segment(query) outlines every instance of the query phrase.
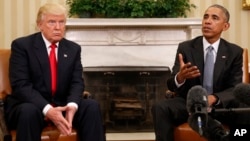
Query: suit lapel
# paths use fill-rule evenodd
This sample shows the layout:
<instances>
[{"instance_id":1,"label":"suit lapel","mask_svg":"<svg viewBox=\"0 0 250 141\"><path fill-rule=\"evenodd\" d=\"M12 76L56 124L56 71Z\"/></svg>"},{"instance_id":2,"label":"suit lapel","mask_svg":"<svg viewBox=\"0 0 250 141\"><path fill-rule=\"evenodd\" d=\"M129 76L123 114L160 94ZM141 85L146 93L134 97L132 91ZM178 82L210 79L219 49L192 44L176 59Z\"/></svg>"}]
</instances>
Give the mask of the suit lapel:
<instances>
[{"instance_id":1,"label":"suit lapel","mask_svg":"<svg viewBox=\"0 0 250 141\"><path fill-rule=\"evenodd\" d=\"M228 56L228 52L226 46L224 44L223 40L221 40L219 46L216 58L216 60L214 68L214 77L213 81L214 83L212 84L215 84L215 81L216 83L219 77L220 76L221 76L222 71L225 66L225 62L226 62Z\"/></svg>"},{"instance_id":2,"label":"suit lapel","mask_svg":"<svg viewBox=\"0 0 250 141\"><path fill-rule=\"evenodd\" d=\"M66 73L63 72L67 71L69 71L65 69L65 67L67 64L68 57L70 56L69 53L69 51L64 41L64 39L62 39L59 44L58 53L58 70L61 70L57 72L58 78L57 76L58 83L56 84L60 85L60 82L64 81L60 79L65 77L62 76ZM59 85L58 87L60 87Z\"/></svg>"},{"instance_id":3,"label":"suit lapel","mask_svg":"<svg viewBox=\"0 0 250 141\"><path fill-rule=\"evenodd\" d=\"M199 39L194 41L192 50L191 51L192 55L194 59L194 64L196 64L202 75L203 73L204 59L203 47L202 38L202 37L200 38ZM201 83L203 80L203 76L199 77L200 81ZM201 61L202 59L203 61Z\"/></svg>"},{"instance_id":4,"label":"suit lapel","mask_svg":"<svg viewBox=\"0 0 250 141\"><path fill-rule=\"evenodd\" d=\"M51 91L51 87L49 86L51 86L50 77L50 67L49 63L48 54L45 43L44 42L42 38L41 34L38 34L34 42L34 52L37 57L38 61L40 64L41 69L44 76L44 78L43 76L47 89L48 87L49 91Z\"/></svg>"}]
</instances>

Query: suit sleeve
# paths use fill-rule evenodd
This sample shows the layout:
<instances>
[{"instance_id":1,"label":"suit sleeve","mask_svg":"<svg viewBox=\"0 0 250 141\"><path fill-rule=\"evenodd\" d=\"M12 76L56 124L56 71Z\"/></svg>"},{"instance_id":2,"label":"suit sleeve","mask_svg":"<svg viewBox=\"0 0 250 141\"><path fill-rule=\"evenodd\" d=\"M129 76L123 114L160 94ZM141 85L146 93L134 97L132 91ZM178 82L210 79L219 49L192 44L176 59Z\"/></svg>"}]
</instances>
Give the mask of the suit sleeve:
<instances>
[{"instance_id":1,"label":"suit sleeve","mask_svg":"<svg viewBox=\"0 0 250 141\"><path fill-rule=\"evenodd\" d=\"M38 107L42 110L43 109L45 105L49 103L34 87L31 80L31 76L29 66L29 56L24 46L25 46L24 41L18 40L19 41L16 40L12 42L11 47L10 68L9 69L10 74L10 79L12 90L12 97L18 101L21 102L27 102L32 103Z\"/></svg>"},{"instance_id":2,"label":"suit sleeve","mask_svg":"<svg viewBox=\"0 0 250 141\"><path fill-rule=\"evenodd\" d=\"M67 102L74 102L78 104L79 103L83 93L84 87L83 74L83 70L81 62L81 48L79 47L77 48L76 57L74 63L73 72L71 76L72 77L70 85L69 95L67 99Z\"/></svg>"}]
</instances>

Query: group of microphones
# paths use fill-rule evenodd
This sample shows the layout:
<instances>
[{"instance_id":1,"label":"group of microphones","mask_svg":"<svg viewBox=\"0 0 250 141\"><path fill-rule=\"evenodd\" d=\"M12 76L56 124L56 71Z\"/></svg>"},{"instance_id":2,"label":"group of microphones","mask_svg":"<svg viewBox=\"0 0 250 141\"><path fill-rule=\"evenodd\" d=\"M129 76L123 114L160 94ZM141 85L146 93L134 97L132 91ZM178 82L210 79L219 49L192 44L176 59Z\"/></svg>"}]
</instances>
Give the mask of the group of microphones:
<instances>
[{"instance_id":1,"label":"group of microphones","mask_svg":"<svg viewBox=\"0 0 250 141\"><path fill-rule=\"evenodd\" d=\"M234 113L241 112L250 112L250 108L232 108L214 109L208 106L208 95L206 89L199 85L193 87L188 91L186 104L187 110L189 114L188 123L193 130L197 132L202 136L204 136L204 129L209 126L208 124L210 116L208 115L215 113L230 112ZM247 105L250 107L250 84L242 83L240 83L234 88L233 93L234 96L238 101Z\"/></svg>"}]
</instances>

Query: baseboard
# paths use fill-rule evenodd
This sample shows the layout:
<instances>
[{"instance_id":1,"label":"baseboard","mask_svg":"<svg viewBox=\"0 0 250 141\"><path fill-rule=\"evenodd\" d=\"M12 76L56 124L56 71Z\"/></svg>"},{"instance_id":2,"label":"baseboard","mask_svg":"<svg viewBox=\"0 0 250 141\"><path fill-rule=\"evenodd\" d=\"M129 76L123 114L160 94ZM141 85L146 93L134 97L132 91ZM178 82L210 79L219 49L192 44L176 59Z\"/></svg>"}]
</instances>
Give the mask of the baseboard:
<instances>
[{"instance_id":1,"label":"baseboard","mask_svg":"<svg viewBox=\"0 0 250 141\"><path fill-rule=\"evenodd\" d=\"M137 133L106 133L106 141L155 141L155 136L153 132L141 132Z\"/></svg>"}]
</instances>

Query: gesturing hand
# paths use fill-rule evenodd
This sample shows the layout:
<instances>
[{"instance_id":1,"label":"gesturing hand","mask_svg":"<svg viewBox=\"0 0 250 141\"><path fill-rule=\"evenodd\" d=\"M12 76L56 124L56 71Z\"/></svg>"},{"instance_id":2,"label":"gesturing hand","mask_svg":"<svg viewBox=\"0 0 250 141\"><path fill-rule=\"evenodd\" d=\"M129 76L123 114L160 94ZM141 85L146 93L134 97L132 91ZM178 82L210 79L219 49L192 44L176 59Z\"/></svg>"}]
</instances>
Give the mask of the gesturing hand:
<instances>
[{"instance_id":1,"label":"gesturing hand","mask_svg":"<svg viewBox=\"0 0 250 141\"><path fill-rule=\"evenodd\" d=\"M198 70L197 66L191 66L193 65L189 62L185 64L183 60L183 58L182 54L178 54L179 59L180 67L179 73L177 75L177 79L178 83L182 83L186 80L185 79L193 78L197 77L201 75L199 69Z\"/></svg>"}]
</instances>

